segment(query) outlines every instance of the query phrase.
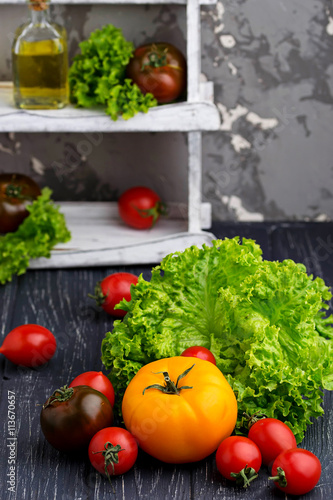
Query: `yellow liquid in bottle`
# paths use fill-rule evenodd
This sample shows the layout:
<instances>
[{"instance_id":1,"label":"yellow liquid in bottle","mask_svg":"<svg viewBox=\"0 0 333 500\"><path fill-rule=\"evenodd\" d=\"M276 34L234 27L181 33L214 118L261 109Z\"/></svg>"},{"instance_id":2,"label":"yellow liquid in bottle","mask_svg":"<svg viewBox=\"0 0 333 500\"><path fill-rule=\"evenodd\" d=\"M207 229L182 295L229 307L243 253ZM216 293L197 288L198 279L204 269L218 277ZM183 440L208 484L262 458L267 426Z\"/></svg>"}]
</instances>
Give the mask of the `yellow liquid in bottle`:
<instances>
[{"instance_id":1,"label":"yellow liquid in bottle","mask_svg":"<svg viewBox=\"0 0 333 500\"><path fill-rule=\"evenodd\" d=\"M69 89L68 82L68 63L66 39L58 39L53 39L34 41L21 40L18 49L14 50L12 55L13 67L14 91L14 98L16 106L22 109L60 109L68 104Z\"/></svg>"}]
</instances>

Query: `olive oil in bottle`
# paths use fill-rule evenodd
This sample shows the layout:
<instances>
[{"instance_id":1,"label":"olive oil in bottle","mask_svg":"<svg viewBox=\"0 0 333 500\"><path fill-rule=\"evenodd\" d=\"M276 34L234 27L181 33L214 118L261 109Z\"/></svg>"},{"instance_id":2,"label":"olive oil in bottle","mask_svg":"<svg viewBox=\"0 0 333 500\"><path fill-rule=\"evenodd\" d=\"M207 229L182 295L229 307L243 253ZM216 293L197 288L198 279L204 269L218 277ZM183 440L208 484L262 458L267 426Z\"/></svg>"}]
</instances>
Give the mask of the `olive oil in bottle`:
<instances>
[{"instance_id":1,"label":"olive oil in bottle","mask_svg":"<svg viewBox=\"0 0 333 500\"><path fill-rule=\"evenodd\" d=\"M23 109L58 109L67 105L69 97L67 38L65 28L49 21L49 0L29 0L29 7L31 14L31 20L18 28L14 40L12 48L12 58L14 93L14 100L17 107Z\"/></svg>"}]
</instances>

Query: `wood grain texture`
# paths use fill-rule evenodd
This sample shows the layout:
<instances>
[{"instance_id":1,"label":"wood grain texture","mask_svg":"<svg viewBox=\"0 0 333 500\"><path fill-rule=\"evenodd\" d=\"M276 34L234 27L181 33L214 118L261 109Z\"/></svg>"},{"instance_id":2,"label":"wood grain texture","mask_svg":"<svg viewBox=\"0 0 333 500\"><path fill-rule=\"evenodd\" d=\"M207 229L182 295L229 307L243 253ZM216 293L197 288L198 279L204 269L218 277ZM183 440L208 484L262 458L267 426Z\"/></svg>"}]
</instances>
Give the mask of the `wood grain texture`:
<instances>
[{"instance_id":1,"label":"wood grain texture","mask_svg":"<svg viewBox=\"0 0 333 500\"><path fill-rule=\"evenodd\" d=\"M106 4L122 5L155 4L165 4L186 5L187 1L192 1L190 0L52 0L52 4L78 5L84 5L101 4L108 5ZM0 0L0 4L6 4L21 5L26 3L26 0ZM212 5L216 4L217 0L199 0L201 5Z\"/></svg>"},{"instance_id":2,"label":"wood grain texture","mask_svg":"<svg viewBox=\"0 0 333 500\"><path fill-rule=\"evenodd\" d=\"M46 365L37 369L27 369L16 367L2 356L0 360L1 380L1 393L0 408L2 420L3 438L0 442L1 464L0 474L1 500L106 500L112 498L130 500L142 499L161 500L209 500L277 500L292 500L267 483L268 474L264 469L254 484L246 491L237 488L219 476L213 456L196 464L180 465L165 465L140 451L135 467L123 476L112 479L115 493L111 492L109 482L93 469L85 455L72 456L61 453L49 446L42 435L39 424L41 406L53 390L71 380L82 371L102 369L100 346L106 332L112 329L113 321L107 314L97 308L87 294L93 291L96 282L108 274L124 270L138 274L142 272L146 280L150 279L151 265L139 266L123 266L50 270L33 270L0 288L1 340L15 326L25 323L39 323L53 331L59 343L55 357ZM333 267L329 244L331 240L332 224L290 224L286 225L264 224L221 223L213 225L214 233L219 237L232 237L237 235L255 239L261 245L265 259L277 259L292 258L299 260L313 259L314 274L319 273L328 285L333 285ZM323 468L320 482L314 490L298 500L330 500L333 496L333 460L332 456L333 402L333 393L325 391L324 400L325 414L308 429L302 446L318 454ZM16 435L17 439L16 476L16 493L7 492L8 428L7 424L8 390L15 394ZM321 251L322 241L326 242L328 257Z\"/></svg>"},{"instance_id":3,"label":"wood grain texture","mask_svg":"<svg viewBox=\"0 0 333 500\"><path fill-rule=\"evenodd\" d=\"M76 108L70 105L65 108L57 110L21 110L14 107L11 88L0 88L0 132L112 132L165 132L180 131L184 132L200 130L209 131L219 130L221 121L219 111L213 103L208 101L194 102L182 102L149 108L148 113L139 113L127 121L120 117L117 121L113 121L103 110L95 109Z\"/></svg>"}]
</instances>

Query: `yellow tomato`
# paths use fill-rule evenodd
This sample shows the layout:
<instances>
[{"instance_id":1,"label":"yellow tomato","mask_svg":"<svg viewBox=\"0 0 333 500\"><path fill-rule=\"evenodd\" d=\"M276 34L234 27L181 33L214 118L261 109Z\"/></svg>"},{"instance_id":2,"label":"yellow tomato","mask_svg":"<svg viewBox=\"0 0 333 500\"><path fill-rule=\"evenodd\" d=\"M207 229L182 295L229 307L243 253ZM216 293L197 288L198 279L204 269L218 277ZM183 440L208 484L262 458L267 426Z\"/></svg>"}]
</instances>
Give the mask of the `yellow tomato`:
<instances>
[{"instance_id":1,"label":"yellow tomato","mask_svg":"<svg viewBox=\"0 0 333 500\"><path fill-rule=\"evenodd\" d=\"M237 418L237 403L234 393L229 384L219 369L213 364L202 359L178 356L159 360L148 364L141 368L130 382L124 394L122 405L122 412L125 426L136 438L140 447L146 452L159 460L169 463L183 463L199 461L214 452L222 441L231 434L235 426Z\"/></svg>"}]
</instances>

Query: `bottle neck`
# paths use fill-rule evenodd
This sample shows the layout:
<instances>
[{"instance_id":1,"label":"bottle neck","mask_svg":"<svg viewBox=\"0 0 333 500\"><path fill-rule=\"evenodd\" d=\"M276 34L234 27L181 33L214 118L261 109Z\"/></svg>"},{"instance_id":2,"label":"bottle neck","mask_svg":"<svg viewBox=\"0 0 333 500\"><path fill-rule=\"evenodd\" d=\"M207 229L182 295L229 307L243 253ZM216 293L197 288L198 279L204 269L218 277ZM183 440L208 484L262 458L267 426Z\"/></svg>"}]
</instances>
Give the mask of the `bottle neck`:
<instances>
[{"instance_id":1,"label":"bottle neck","mask_svg":"<svg viewBox=\"0 0 333 500\"><path fill-rule=\"evenodd\" d=\"M31 20L33 24L37 24L42 26L48 23L49 19L49 6L47 2L43 1L30 0L30 6L29 4L30 10Z\"/></svg>"}]
</instances>

